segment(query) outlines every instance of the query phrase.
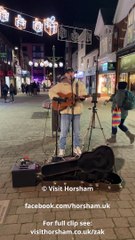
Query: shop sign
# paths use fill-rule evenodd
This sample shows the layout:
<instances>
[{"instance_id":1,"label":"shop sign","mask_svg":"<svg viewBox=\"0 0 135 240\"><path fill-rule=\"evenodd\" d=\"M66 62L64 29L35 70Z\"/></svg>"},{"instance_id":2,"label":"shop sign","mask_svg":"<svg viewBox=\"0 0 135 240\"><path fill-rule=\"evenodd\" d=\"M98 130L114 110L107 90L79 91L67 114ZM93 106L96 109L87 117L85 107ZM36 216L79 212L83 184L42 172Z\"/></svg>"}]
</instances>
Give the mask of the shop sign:
<instances>
[{"instance_id":1,"label":"shop sign","mask_svg":"<svg viewBox=\"0 0 135 240\"><path fill-rule=\"evenodd\" d=\"M4 75L4 73L1 69L0 71L0 77L3 77Z\"/></svg>"},{"instance_id":2,"label":"shop sign","mask_svg":"<svg viewBox=\"0 0 135 240\"><path fill-rule=\"evenodd\" d=\"M3 52L0 53L0 58L2 58L2 59L7 57L7 53Z\"/></svg>"},{"instance_id":3,"label":"shop sign","mask_svg":"<svg viewBox=\"0 0 135 240\"><path fill-rule=\"evenodd\" d=\"M120 72L126 72L135 71L135 54L130 54L130 55L122 57L120 63Z\"/></svg>"},{"instance_id":4,"label":"shop sign","mask_svg":"<svg viewBox=\"0 0 135 240\"><path fill-rule=\"evenodd\" d=\"M84 77L84 72L82 71L78 71L75 75L76 78L80 78L79 79Z\"/></svg>"},{"instance_id":5,"label":"shop sign","mask_svg":"<svg viewBox=\"0 0 135 240\"><path fill-rule=\"evenodd\" d=\"M102 64L99 66L99 71L100 73L104 73L114 71L116 70L116 62L106 62Z\"/></svg>"},{"instance_id":6,"label":"shop sign","mask_svg":"<svg viewBox=\"0 0 135 240\"><path fill-rule=\"evenodd\" d=\"M25 70L21 70L21 73L22 77L29 77L30 75L29 71Z\"/></svg>"},{"instance_id":7,"label":"shop sign","mask_svg":"<svg viewBox=\"0 0 135 240\"><path fill-rule=\"evenodd\" d=\"M108 62L108 71L115 71L116 69L116 62Z\"/></svg>"},{"instance_id":8,"label":"shop sign","mask_svg":"<svg viewBox=\"0 0 135 240\"><path fill-rule=\"evenodd\" d=\"M108 63L103 63L102 66L102 71L104 72L108 70Z\"/></svg>"},{"instance_id":9,"label":"shop sign","mask_svg":"<svg viewBox=\"0 0 135 240\"><path fill-rule=\"evenodd\" d=\"M10 70L8 71L7 72L7 76L11 77L14 76L13 72L14 71Z\"/></svg>"}]
</instances>

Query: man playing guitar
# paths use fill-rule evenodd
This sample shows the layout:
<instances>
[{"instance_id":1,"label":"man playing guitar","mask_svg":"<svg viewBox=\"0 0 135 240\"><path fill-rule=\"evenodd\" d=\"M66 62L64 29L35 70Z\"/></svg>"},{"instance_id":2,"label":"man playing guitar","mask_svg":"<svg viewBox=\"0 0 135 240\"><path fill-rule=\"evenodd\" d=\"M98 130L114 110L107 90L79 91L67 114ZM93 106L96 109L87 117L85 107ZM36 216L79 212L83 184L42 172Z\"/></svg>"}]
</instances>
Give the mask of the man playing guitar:
<instances>
[{"instance_id":1,"label":"man playing guitar","mask_svg":"<svg viewBox=\"0 0 135 240\"><path fill-rule=\"evenodd\" d=\"M71 68L67 68L64 75L61 79L61 81L54 86L49 90L49 96L52 100L52 108L54 105L54 109L60 111L61 117L61 130L59 142L59 152L58 156L63 157L65 153L67 135L70 127L71 122L73 116L73 146L74 146L73 150L76 155L81 155L80 142L80 116L82 112L82 101L86 99L84 98L88 95L87 94L85 86L82 82L78 81L78 82L74 80L74 70Z\"/></svg>"}]
</instances>

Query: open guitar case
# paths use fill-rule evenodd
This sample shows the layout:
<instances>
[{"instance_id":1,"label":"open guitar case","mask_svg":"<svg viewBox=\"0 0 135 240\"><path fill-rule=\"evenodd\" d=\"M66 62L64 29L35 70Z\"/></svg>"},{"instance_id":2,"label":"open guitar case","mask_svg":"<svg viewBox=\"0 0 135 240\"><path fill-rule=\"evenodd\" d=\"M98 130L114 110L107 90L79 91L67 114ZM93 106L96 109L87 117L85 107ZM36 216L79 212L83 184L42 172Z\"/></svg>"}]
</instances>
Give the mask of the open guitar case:
<instances>
[{"instance_id":1,"label":"open guitar case","mask_svg":"<svg viewBox=\"0 0 135 240\"><path fill-rule=\"evenodd\" d=\"M98 147L92 151L90 152L85 152L79 157L69 157L59 158L59 161L46 164L42 166L41 171L43 176L43 180L46 181L54 181L56 185L57 181L59 181L63 182L67 181L71 183L71 181L81 183L83 182L86 185L91 186L95 189L110 191L118 191L122 189L123 185L123 181L120 176L116 173L115 163L115 159L114 154L112 150L109 146L104 145Z\"/></svg>"}]
</instances>

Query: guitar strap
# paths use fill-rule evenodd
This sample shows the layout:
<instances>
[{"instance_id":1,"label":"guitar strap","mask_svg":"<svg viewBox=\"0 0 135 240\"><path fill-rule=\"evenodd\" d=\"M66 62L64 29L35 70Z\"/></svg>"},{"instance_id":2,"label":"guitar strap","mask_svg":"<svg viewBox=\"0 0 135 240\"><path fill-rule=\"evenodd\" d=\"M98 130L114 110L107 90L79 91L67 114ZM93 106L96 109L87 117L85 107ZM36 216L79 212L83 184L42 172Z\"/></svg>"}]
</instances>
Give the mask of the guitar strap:
<instances>
[{"instance_id":1,"label":"guitar strap","mask_svg":"<svg viewBox=\"0 0 135 240\"><path fill-rule=\"evenodd\" d=\"M78 98L79 94L79 85L77 80L76 85L76 95Z\"/></svg>"}]
</instances>

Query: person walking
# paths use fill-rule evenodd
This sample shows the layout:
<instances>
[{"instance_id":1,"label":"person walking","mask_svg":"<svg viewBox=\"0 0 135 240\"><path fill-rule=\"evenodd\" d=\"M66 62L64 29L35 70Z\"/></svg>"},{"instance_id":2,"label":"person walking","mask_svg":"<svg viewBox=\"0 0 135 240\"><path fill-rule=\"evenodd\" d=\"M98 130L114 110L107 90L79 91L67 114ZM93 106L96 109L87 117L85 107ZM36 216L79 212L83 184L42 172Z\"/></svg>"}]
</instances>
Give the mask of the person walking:
<instances>
[{"instance_id":1,"label":"person walking","mask_svg":"<svg viewBox=\"0 0 135 240\"><path fill-rule=\"evenodd\" d=\"M120 130L124 132L129 139L131 144L135 141L135 134L131 133L128 129L128 127L124 125L124 123L128 115L128 110L125 110L124 107L124 102L126 95L127 82L122 81L118 83L118 89L116 93L116 94L109 100L112 101L112 111L118 107L121 111L121 120L119 126L118 126ZM113 127L112 125L112 133L110 138L108 139L107 140L108 143L116 143L117 129L117 127Z\"/></svg>"},{"instance_id":2,"label":"person walking","mask_svg":"<svg viewBox=\"0 0 135 240\"><path fill-rule=\"evenodd\" d=\"M82 111L82 102L85 98L82 96L87 94L85 87L85 85L81 82L80 81L76 82L74 79L74 70L71 68L67 68L64 75L61 79L61 81L52 87L51 87L49 91L49 95L51 99L55 99L55 98L59 99L59 93L61 93L66 96L65 97L65 101L67 100L66 98L67 94L69 94L73 92L73 94L80 96L80 99L76 102L74 106L68 106L63 110L60 111L61 117L61 123L60 130L61 128L59 143L59 151L58 155L62 158L65 154L66 142L67 135L69 131L70 125L72 121L72 116L73 118L73 147L74 154L78 155L78 156L82 154L80 147L80 118Z\"/></svg>"},{"instance_id":3,"label":"person walking","mask_svg":"<svg viewBox=\"0 0 135 240\"><path fill-rule=\"evenodd\" d=\"M10 100L13 104L14 101L15 89L15 88L11 82L9 90L10 92Z\"/></svg>"},{"instance_id":4,"label":"person walking","mask_svg":"<svg viewBox=\"0 0 135 240\"><path fill-rule=\"evenodd\" d=\"M5 104L7 101L7 97L9 88L7 84L5 83L2 88L2 92Z\"/></svg>"}]
</instances>

